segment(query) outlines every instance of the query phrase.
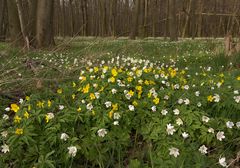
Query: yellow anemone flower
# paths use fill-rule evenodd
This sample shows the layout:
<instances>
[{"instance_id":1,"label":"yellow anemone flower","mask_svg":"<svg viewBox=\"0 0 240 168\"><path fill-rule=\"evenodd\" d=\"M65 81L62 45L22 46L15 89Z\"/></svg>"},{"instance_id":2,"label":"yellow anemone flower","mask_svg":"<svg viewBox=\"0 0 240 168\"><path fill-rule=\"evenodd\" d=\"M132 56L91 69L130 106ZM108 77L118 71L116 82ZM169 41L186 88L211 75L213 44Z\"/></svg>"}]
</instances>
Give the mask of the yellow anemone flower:
<instances>
[{"instance_id":1,"label":"yellow anemone flower","mask_svg":"<svg viewBox=\"0 0 240 168\"><path fill-rule=\"evenodd\" d=\"M94 67L94 71L95 73L99 71L99 68L98 67Z\"/></svg>"},{"instance_id":2,"label":"yellow anemone flower","mask_svg":"<svg viewBox=\"0 0 240 168\"><path fill-rule=\"evenodd\" d=\"M160 99L156 97L156 98L153 99L153 101L156 105L159 104L160 100Z\"/></svg>"},{"instance_id":3,"label":"yellow anemone flower","mask_svg":"<svg viewBox=\"0 0 240 168\"><path fill-rule=\"evenodd\" d=\"M114 111L118 110L118 104L117 103L112 105L112 110Z\"/></svg>"},{"instance_id":4,"label":"yellow anemone flower","mask_svg":"<svg viewBox=\"0 0 240 168\"><path fill-rule=\"evenodd\" d=\"M43 108L44 106L44 101L40 102L42 101L38 101L37 104L37 105L39 108Z\"/></svg>"},{"instance_id":5,"label":"yellow anemone flower","mask_svg":"<svg viewBox=\"0 0 240 168\"><path fill-rule=\"evenodd\" d=\"M90 88L90 84L87 84L82 90L83 93L88 93Z\"/></svg>"},{"instance_id":6,"label":"yellow anemone flower","mask_svg":"<svg viewBox=\"0 0 240 168\"><path fill-rule=\"evenodd\" d=\"M213 97L212 95L209 95L207 98L208 101L211 102L212 102L214 98Z\"/></svg>"},{"instance_id":7,"label":"yellow anemone flower","mask_svg":"<svg viewBox=\"0 0 240 168\"><path fill-rule=\"evenodd\" d=\"M131 90L127 93L131 96L135 95L133 94L135 93Z\"/></svg>"},{"instance_id":8,"label":"yellow anemone flower","mask_svg":"<svg viewBox=\"0 0 240 168\"><path fill-rule=\"evenodd\" d=\"M92 100L96 99L95 95L92 93L90 93L90 99Z\"/></svg>"},{"instance_id":9,"label":"yellow anemone flower","mask_svg":"<svg viewBox=\"0 0 240 168\"><path fill-rule=\"evenodd\" d=\"M135 107L139 105L138 104L137 101L133 101L133 103L132 103Z\"/></svg>"},{"instance_id":10,"label":"yellow anemone flower","mask_svg":"<svg viewBox=\"0 0 240 168\"><path fill-rule=\"evenodd\" d=\"M28 119L29 117L29 113L26 111L25 110L24 117Z\"/></svg>"},{"instance_id":11,"label":"yellow anemone flower","mask_svg":"<svg viewBox=\"0 0 240 168\"><path fill-rule=\"evenodd\" d=\"M11 110L15 112L15 113L19 111L20 107L16 104L11 104Z\"/></svg>"},{"instance_id":12,"label":"yellow anemone flower","mask_svg":"<svg viewBox=\"0 0 240 168\"><path fill-rule=\"evenodd\" d=\"M50 119L48 115L45 115L45 119L46 123L48 123Z\"/></svg>"},{"instance_id":13,"label":"yellow anemone flower","mask_svg":"<svg viewBox=\"0 0 240 168\"><path fill-rule=\"evenodd\" d=\"M28 105L28 111L32 110L31 109L31 105Z\"/></svg>"},{"instance_id":14,"label":"yellow anemone flower","mask_svg":"<svg viewBox=\"0 0 240 168\"><path fill-rule=\"evenodd\" d=\"M140 92L141 90L142 92L142 86L136 86L136 90Z\"/></svg>"},{"instance_id":15,"label":"yellow anemone flower","mask_svg":"<svg viewBox=\"0 0 240 168\"><path fill-rule=\"evenodd\" d=\"M117 70L114 68L111 70L112 76L116 77L118 74Z\"/></svg>"},{"instance_id":16,"label":"yellow anemone flower","mask_svg":"<svg viewBox=\"0 0 240 168\"><path fill-rule=\"evenodd\" d=\"M48 102L48 107L51 107L52 103L49 99L48 101L47 104Z\"/></svg>"},{"instance_id":17,"label":"yellow anemone flower","mask_svg":"<svg viewBox=\"0 0 240 168\"><path fill-rule=\"evenodd\" d=\"M114 83L116 79L113 77L111 77L110 80L110 82Z\"/></svg>"},{"instance_id":18,"label":"yellow anemone flower","mask_svg":"<svg viewBox=\"0 0 240 168\"><path fill-rule=\"evenodd\" d=\"M80 111L82 110L80 106L77 110L77 112L82 112Z\"/></svg>"},{"instance_id":19,"label":"yellow anemone flower","mask_svg":"<svg viewBox=\"0 0 240 168\"><path fill-rule=\"evenodd\" d=\"M57 91L58 94L62 94L63 91L60 87Z\"/></svg>"},{"instance_id":20,"label":"yellow anemone flower","mask_svg":"<svg viewBox=\"0 0 240 168\"><path fill-rule=\"evenodd\" d=\"M15 132L15 134L19 135L23 134L23 129L17 128Z\"/></svg>"},{"instance_id":21,"label":"yellow anemone flower","mask_svg":"<svg viewBox=\"0 0 240 168\"><path fill-rule=\"evenodd\" d=\"M21 116L20 118L17 114L14 118L14 123L20 123L21 121Z\"/></svg>"},{"instance_id":22,"label":"yellow anemone flower","mask_svg":"<svg viewBox=\"0 0 240 168\"><path fill-rule=\"evenodd\" d=\"M111 120L113 115L113 110L111 110L108 114L108 116Z\"/></svg>"},{"instance_id":23,"label":"yellow anemone flower","mask_svg":"<svg viewBox=\"0 0 240 168\"><path fill-rule=\"evenodd\" d=\"M127 79L128 82L132 82L133 78L129 76Z\"/></svg>"}]
</instances>

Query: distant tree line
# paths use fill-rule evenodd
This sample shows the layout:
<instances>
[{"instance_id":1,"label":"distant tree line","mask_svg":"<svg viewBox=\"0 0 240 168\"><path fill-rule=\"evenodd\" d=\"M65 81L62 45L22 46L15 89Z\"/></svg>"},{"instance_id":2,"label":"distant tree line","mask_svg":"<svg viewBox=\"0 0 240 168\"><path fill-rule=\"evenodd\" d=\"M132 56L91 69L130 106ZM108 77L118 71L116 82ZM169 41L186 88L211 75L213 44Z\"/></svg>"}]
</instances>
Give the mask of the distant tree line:
<instances>
[{"instance_id":1,"label":"distant tree line","mask_svg":"<svg viewBox=\"0 0 240 168\"><path fill-rule=\"evenodd\" d=\"M0 39L4 40L8 38L17 44L24 44L36 48L54 45L54 36L58 36L62 37L69 36L99 36L103 37L110 36L116 37L123 36L129 36L131 39L149 37L169 37L173 40L177 40L178 37L222 37L229 33L234 36L238 36L240 32L240 0L0 0Z\"/></svg>"}]
</instances>

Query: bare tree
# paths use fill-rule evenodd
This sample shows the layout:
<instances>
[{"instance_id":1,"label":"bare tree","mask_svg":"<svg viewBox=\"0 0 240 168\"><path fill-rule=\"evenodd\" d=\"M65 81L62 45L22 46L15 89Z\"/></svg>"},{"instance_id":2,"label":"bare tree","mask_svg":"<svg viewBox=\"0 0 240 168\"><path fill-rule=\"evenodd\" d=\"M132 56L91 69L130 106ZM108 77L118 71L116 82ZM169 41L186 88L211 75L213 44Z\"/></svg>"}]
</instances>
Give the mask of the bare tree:
<instances>
[{"instance_id":1,"label":"bare tree","mask_svg":"<svg viewBox=\"0 0 240 168\"><path fill-rule=\"evenodd\" d=\"M19 20L17 7L16 2L15 0L7 0L8 13L9 23L9 29L10 37L12 44L17 45L22 45L23 43L23 38L21 30L20 22Z\"/></svg>"},{"instance_id":2,"label":"bare tree","mask_svg":"<svg viewBox=\"0 0 240 168\"><path fill-rule=\"evenodd\" d=\"M38 0L28 0L29 6L29 16L27 28L29 34L28 35L29 39L30 47L36 48L37 45L36 40L36 28L37 16L37 12L36 12L37 10Z\"/></svg>"},{"instance_id":3,"label":"bare tree","mask_svg":"<svg viewBox=\"0 0 240 168\"><path fill-rule=\"evenodd\" d=\"M40 0L38 1L37 12L37 19L36 28L37 26L36 32L36 36L37 44L38 48L45 47L49 46L54 45L53 25L53 20L54 0Z\"/></svg>"},{"instance_id":4,"label":"bare tree","mask_svg":"<svg viewBox=\"0 0 240 168\"><path fill-rule=\"evenodd\" d=\"M139 17L140 7L140 0L136 0L134 6L134 10L133 23L130 35L130 39L135 39L138 32L138 25L139 21L137 20L139 20L138 15Z\"/></svg>"},{"instance_id":5,"label":"bare tree","mask_svg":"<svg viewBox=\"0 0 240 168\"><path fill-rule=\"evenodd\" d=\"M0 41L5 39L6 31L6 14L7 12L6 7L7 3L6 5L6 0L0 0Z\"/></svg>"},{"instance_id":6,"label":"bare tree","mask_svg":"<svg viewBox=\"0 0 240 168\"><path fill-rule=\"evenodd\" d=\"M177 28L176 24L177 26L176 22L177 24L176 19L176 0L169 0L169 17L170 15L169 23L170 39L171 41L175 41L178 40L177 33Z\"/></svg>"},{"instance_id":7,"label":"bare tree","mask_svg":"<svg viewBox=\"0 0 240 168\"><path fill-rule=\"evenodd\" d=\"M22 34L23 38L25 44L24 44L27 49L31 48L29 46L29 39L26 32L26 25L27 25L25 20L23 11L22 0L16 0L16 3L18 11L19 20Z\"/></svg>"}]
</instances>

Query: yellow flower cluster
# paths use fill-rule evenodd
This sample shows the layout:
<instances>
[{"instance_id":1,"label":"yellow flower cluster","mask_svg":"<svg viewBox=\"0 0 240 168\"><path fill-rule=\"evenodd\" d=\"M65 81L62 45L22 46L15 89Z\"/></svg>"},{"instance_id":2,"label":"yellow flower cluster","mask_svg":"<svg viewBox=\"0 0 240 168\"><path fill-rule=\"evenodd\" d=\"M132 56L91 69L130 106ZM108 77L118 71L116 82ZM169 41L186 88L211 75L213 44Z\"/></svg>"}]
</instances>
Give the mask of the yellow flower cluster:
<instances>
[{"instance_id":1,"label":"yellow flower cluster","mask_svg":"<svg viewBox=\"0 0 240 168\"><path fill-rule=\"evenodd\" d=\"M22 135L23 133L23 129L19 128L17 128L15 132L16 135Z\"/></svg>"}]
</instances>

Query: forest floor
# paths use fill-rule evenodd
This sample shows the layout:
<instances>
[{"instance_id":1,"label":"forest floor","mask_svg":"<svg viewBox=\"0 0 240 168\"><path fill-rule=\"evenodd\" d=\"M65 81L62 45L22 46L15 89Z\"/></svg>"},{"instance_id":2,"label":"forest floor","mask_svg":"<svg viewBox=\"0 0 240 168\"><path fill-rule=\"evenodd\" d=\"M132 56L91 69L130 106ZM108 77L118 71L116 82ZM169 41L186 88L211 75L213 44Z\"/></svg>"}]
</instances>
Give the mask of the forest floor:
<instances>
[{"instance_id":1,"label":"forest floor","mask_svg":"<svg viewBox=\"0 0 240 168\"><path fill-rule=\"evenodd\" d=\"M104 39L98 38L79 38L75 40L59 41L57 47L45 51L39 50L26 53L20 49L14 48L5 43L0 43L0 80L0 94L15 99L27 94L29 92L37 91L42 88L43 85L49 86L50 83L56 86L59 82L76 78L79 74L80 69L84 66L87 61L92 60L107 60L118 57L127 56L125 57L139 58L165 62L169 62L169 59L175 59L183 56L184 58L177 63L179 67L190 66L198 68L200 64L207 66L218 67L214 70L219 69L220 65L224 65L224 68L220 68L221 71L228 70L230 61L234 64L230 67L238 66L239 57L227 58L223 56L223 48L221 40L213 40L209 39L205 40L184 40L177 42L169 43L161 39L155 39L137 40L133 41L126 39L117 39L113 40L108 38ZM184 61L185 58L191 61Z\"/></svg>"},{"instance_id":2,"label":"forest floor","mask_svg":"<svg viewBox=\"0 0 240 168\"><path fill-rule=\"evenodd\" d=\"M160 98L160 103L164 98L167 102L169 96L175 94L174 87L183 82L181 93L176 91L177 94L191 97L190 102L196 103L188 109L193 111L197 109L197 100L193 95L198 95L198 88L203 96L201 97L202 105L201 109L203 114L213 118L213 121L219 117L224 124L227 120L238 122L240 119L239 111L240 107L240 98L239 94L240 90L240 53L230 57L224 56L223 41L207 39L203 40L183 40L176 42L171 42L158 39L146 39L133 41L126 39L80 38L69 41L57 40L57 47L47 50L40 50L25 52L17 48L13 48L6 43L0 43L0 111L2 114L5 108L11 104L15 103L27 96L33 95L33 98L47 99L51 97L55 99L53 92L61 93L68 84L73 82L74 88L76 83L72 81L82 80L84 74L90 75L93 71L97 73L100 69L104 69L105 64L112 68L111 72L114 78L119 74L124 75L119 77L124 80L126 76L128 82L133 80L130 75L138 68L143 68L145 74L149 72L155 74L157 70L165 79L157 86L164 85L169 78L170 85L167 84L167 88L171 86L173 90L169 89L164 97ZM210 149L213 150L220 148L220 152L213 152L210 155L211 161L205 163L205 158L198 158L201 160L188 162L183 159L181 163L186 166L197 162L201 165L210 166L215 162L225 151L233 162L227 162L232 165L236 164L234 160L238 159L237 149L240 145L232 145L239 142L239 122L235 133L225 131L230 135L234 134L234 136L222 146L215 142L214 137L211 139L206 138L204 132L200 143L194 143L195 146L206 142ZM143 165L158 164L157 159L152 157L150 152L150 161L144 156L139 156L135 148L135 143L134 148L129 150L131 159L121 158L123 161L119 167L129 164ZM95 165L106 167L104 158L102 155L99 160L89 165ZM150 142L145 140L143 135L135 135L135 137L144 144ZM81 154L91 161L90 153L86 153L89 149ZM146 80L158 80L159 76L155 76L155 79L146 75ZM108 82L105 83L98 82L109 88L108 83L115 79L109 78ZM167 161L165 166L169 165L173 167L179 164L176 160L176 163L168 163ZM116 161L109 161L107 165L114 166ZM89 76L89 83L92 84L91 80L96 77ZM131 125L130 130L135 130L137 127ZM148 160L146 163L140 163L141 159ZM184 89L188 90L189 85L191 89L185 94ZM95 95L90 95L91 99L96 99ZM217 106L213 103L221 101ZM56 98L55 102L63 100ZM172 104L166 107L172 109ZM151 90L149 83L146 87ZM117 73L114 67L118 67ZM75 99L75 93L71 96ZM178 101L175 95L174 101ZM231 101L227 97L232 96ZM80 164L88 164L83 161ZM153 144L156 142L151 138ZM194 119L200 116L193 116ZM136 107L136 102L132 103ZM132 116L128 116L130 121ZM193 134L197 131L193 129ZM75 164L80 163L76 160ZM185 154L185 158L189 157Z\"/></svg>"}]
</instances>

